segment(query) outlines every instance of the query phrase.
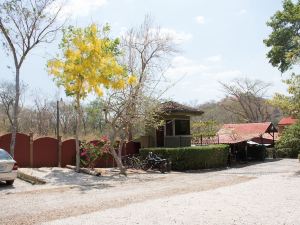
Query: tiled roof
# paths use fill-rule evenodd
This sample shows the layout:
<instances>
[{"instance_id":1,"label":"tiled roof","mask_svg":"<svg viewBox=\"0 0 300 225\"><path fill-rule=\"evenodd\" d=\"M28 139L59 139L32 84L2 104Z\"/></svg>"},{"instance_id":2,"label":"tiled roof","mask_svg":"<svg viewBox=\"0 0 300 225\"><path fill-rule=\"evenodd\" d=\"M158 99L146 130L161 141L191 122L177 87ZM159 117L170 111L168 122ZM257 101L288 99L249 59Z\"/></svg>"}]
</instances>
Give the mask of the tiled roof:
<instances>
[{"instance_id":1,"label":"tiled roof","mask_svg":"<svg viewBox=\"0 0 300 225\"><path fill-rule=\"evenodd\" d=\"M195 114L199 115L203 114L203 111L200 110L192 107L188 106L172 101L170 101L162 103L161 110L166 113L180 113Z\"/></svg>"},{"instance_id":2,"label":"tiled roof","mask_svg":"<svg viewBox=\"0 0 300 225\"><path fill-rule=\"evenodd\" d=\"M233 124L224 124L220 130L218 132L219 138L219 142L222 143L237 143L249 140L256 137L260 137L262 135L271 131L272 131L273 128L275 133L277 131L271 122L267 122L263 123L253 123Z\"/></svg>"},{"instance_id":3,"label":"tiled roof","mask_svg":"<svg viewBox=\"0 0 300 225\"><path fill-rule=\"evenodd\" d=\"M280 120L278 124L279 125L291 125L296 123L297 121L298 120L294 118L290 116L291 117L285 117Z\"/></svg>"}]
</instances>

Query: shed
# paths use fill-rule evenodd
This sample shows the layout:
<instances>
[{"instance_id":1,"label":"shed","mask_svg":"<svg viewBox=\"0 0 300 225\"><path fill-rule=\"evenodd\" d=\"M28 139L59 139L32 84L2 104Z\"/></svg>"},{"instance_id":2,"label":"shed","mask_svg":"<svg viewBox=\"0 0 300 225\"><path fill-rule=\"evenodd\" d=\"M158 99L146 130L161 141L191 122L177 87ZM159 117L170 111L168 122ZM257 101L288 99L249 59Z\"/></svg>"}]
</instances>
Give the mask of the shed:
<instances>
[{"instance_id":1,"label":"shed","mask_svg":"<svg viewBox=\"0 0 300 225\"><path fill-rule=\"evenodd\" d=\"M277 130L274 125L270 122L265 122L263 123L252 123L230 124L224 124L218 132L219 142L225 144L230 144L231 148L231 152L237 160L247 160L249 155L248 148L249 147L247 143L248 141L252 141L261 145L266 144L270 145L274 145L274 142L277 138Z\"/></svg>"},{"instance_id":2,"label":"shed","mask_svg":"<svg viewBox=\"0 0 300 225\"><path fill-rule=\"evenodd\" d=\"M156 128L148 128L147 135L141 143L142 147L180 147L191 146L191 138L192 140L190 120L192 116L198 116L203 114L203 111L197 109L192 107L188 106L172 101L168 101L161 104L160 111L161 117L163 121L163 125Z\"/></svg>"},{"instance_id":3,"label":"shed","mask_svg":"<svg viewBox=\"0 0 300 225\"><path fill-rule=\"evenodd\" d=\"M262 123L251 123L229 124L224 124L218 132L219 138L219 142L222 143L227 144L231 144L243 142L253 140L258 143L261 144L267 144L263 141L271 142L272 140L272 144L274 144L274 142L277 136L276 137L277 130L274 125L270 122L266 122Z\"/></svg>"}]
</instances>

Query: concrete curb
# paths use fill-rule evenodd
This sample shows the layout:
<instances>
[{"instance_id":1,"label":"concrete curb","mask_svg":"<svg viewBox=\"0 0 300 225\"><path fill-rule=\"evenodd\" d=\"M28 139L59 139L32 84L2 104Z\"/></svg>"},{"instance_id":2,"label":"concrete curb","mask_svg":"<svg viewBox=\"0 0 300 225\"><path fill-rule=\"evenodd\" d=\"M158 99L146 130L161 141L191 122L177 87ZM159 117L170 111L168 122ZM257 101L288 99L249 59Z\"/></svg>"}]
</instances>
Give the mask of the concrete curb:
<instances>
[{"instance_id":1,"label":"concrete curb","mask_svg":"<svg viewBox=\"0 0 300 225\"><path fill-rule=\"evenodd\" d=\"M30 183L34 185L37 184L46 184L46 181L40 178L30 175L20 171L18 171L17 176L20 179Z\"/></svg>"}]
</instances>

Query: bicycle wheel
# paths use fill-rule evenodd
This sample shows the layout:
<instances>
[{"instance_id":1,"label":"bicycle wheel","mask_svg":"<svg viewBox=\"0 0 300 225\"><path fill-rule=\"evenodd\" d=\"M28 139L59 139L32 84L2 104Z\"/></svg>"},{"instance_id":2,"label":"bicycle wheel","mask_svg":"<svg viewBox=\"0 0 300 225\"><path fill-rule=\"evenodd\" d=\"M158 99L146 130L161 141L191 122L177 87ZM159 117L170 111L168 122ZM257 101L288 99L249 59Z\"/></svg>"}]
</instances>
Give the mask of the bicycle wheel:
<instances>
[{"instance_id":1,"label":"bicycle wheel","mask_svg":"<svg viewBox=\"0 0 300 225\"><path fill-rule=\"evenodd\" d=\"M136 169L141 169L141 162L137 157L133 157L133 168Z\"/></svg>"}]
</instances>

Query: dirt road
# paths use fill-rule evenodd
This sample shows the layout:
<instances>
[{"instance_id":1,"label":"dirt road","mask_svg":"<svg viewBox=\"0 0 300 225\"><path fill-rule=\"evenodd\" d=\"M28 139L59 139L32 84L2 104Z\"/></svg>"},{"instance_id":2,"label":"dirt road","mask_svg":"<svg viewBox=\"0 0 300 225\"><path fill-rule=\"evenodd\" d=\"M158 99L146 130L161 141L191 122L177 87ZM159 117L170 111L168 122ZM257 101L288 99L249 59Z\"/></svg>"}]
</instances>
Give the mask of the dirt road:
<instances>
[{"instance_id":1,"label":"dirt road","mask_svg":"<svg viewBox=\"0 0 300 225\"><path fill-rule=\"evenodd\" d=\"M1 204L0 219L0 224L39 224L49 222L46 224L97 224L106 222L112 224L296 224L300 224L300 199L298 192L300 185L299 163L295 160L279 160L281 161L270 162L239 168L209 172L159 174L159 173L134 175L127 178L121 177L114 177L103 182L98 182L94 185L64 185L39 188L37 186L30 188L22 186L22 191L18 191L6 189L2 190L0 185L0 200ZM280 215L280 220L269 220Z\"/></svg>"}]
</instances>

